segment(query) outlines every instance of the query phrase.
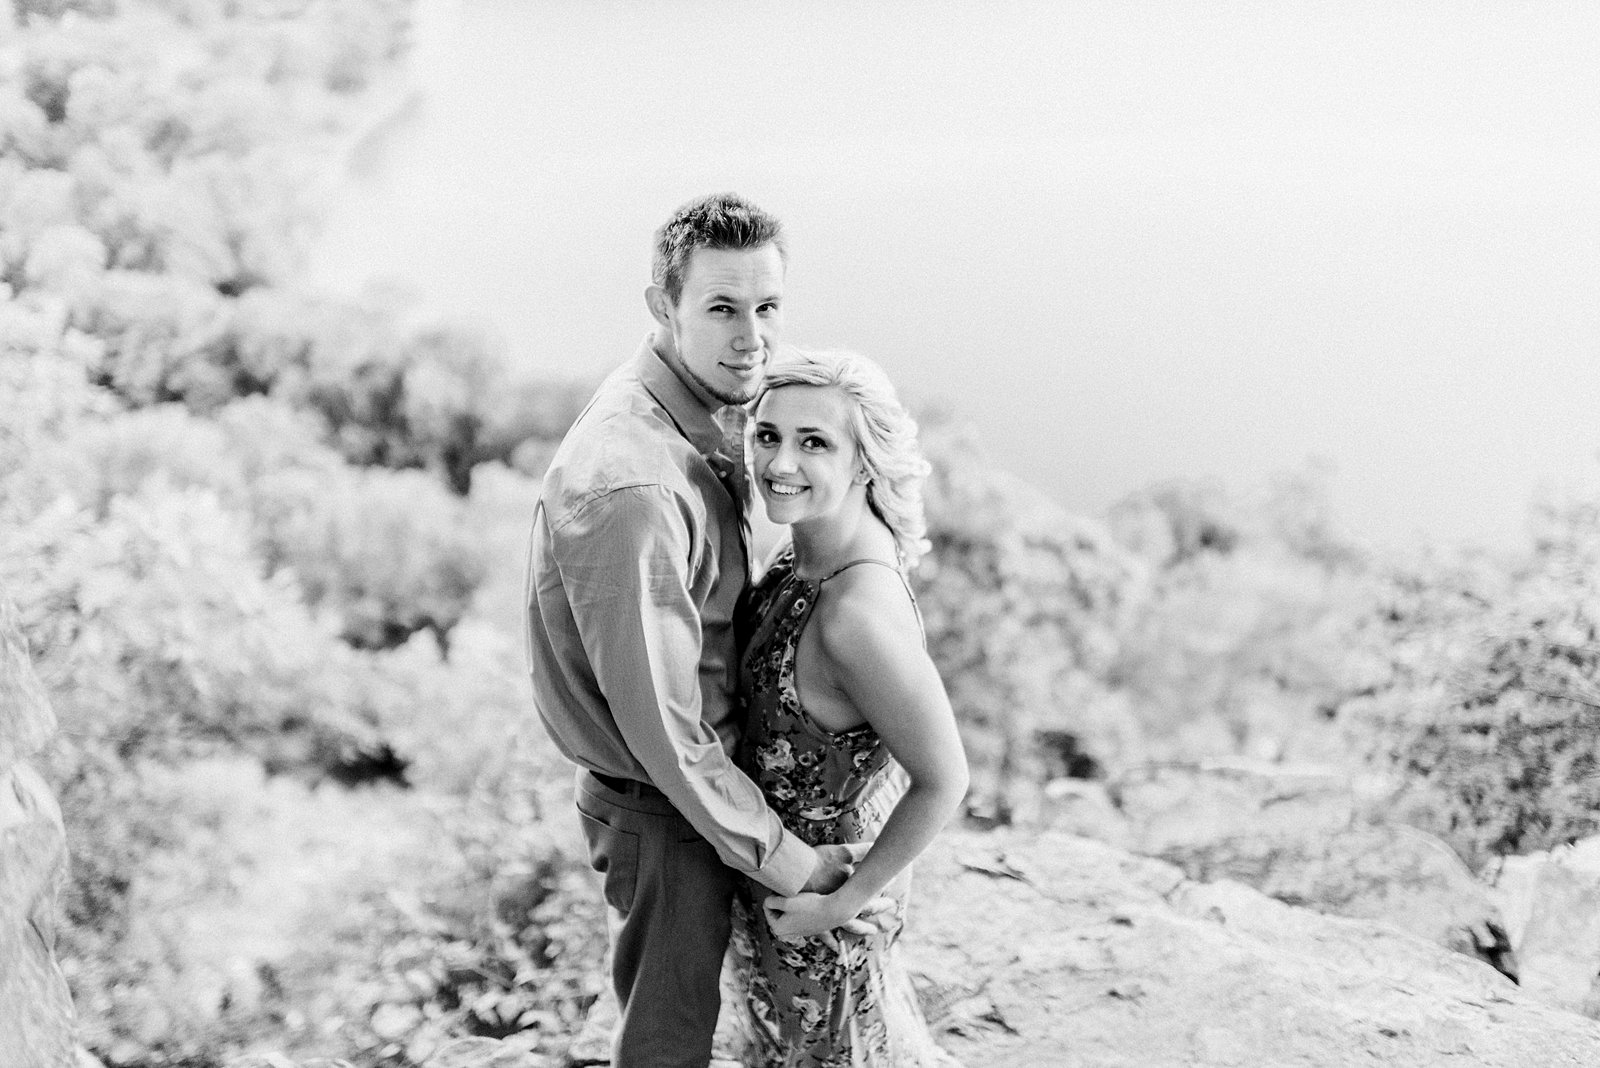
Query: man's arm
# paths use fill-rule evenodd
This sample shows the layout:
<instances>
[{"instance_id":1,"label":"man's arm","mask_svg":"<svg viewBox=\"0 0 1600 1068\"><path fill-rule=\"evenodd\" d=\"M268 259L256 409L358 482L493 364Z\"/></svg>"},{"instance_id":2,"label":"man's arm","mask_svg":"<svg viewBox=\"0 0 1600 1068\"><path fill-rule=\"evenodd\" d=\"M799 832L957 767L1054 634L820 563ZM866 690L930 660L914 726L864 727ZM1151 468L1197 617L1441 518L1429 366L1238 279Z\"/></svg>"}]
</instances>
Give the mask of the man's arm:
<instances>
[{"instance_id":1,"label":"man's arm","mask_svg":"<svg viewBox=\"0 0 1600 1068\"><path fill-rule=\"evenodd\" d=\"M663 486L647 485L617 489L590 502L552 533L554 554L584 649L623 739L650 779L716 850L723 862L782 894L837 884L848 874L848 856L836 850L821 855L782 827L755 784L728 757L717 734L702 719L699 665L702 651L702 623L691 589L691 560L701 540L688 504Z\"/></svg>"}]
</instances>

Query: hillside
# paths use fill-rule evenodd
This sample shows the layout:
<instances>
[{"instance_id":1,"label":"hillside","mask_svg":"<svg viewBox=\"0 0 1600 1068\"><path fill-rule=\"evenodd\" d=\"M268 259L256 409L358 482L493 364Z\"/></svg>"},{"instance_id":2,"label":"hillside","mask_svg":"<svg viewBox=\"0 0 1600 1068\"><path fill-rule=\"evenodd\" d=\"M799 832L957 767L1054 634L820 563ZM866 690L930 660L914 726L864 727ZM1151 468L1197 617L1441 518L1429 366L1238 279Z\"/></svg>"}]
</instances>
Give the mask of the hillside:
<instances>
[{"instance_id":1,"label":"hillside","mask_svg":"<svg viewBox=\"0 0 1600 1068\"><path fill-rule=\"evenodd\" d=\"M415 1067L462 1037L505 1038L547 1060L564 1058L602 990L603 921L570 815L570 773L534 724L518 635L523 538L543 463L592 385L565 377L514 385L488 323L414 321L405 293L334 298L301 285L307 250L361 137L410 99L406 0L14 0L0 47L0 561L7 675L0 724L0 849L26 860L0 869L1 1001L38 1007L40 1063L55 1063L70 991L80 1045L110 1068L201 1068L256 1054ZM932 555L915 577L933 653L953 697L975 784L949 850L1050 829L1076 830L1239 879L1260 867L1265 823L1219 854L1143 839L1140 789L1175 764L1319 765L1354 783L1345 822L1430 832L1470 879L1488 882L1504 861L1593 834L1599 809L1600 501L1542 505L1526 550L1497 556L1440 549L1386 557L1344 535L1312 470L1246 488L1173 481L1134 492L1106 517L1071 516L992 464L955 411L922 412ZM1157 909L1137 881L1105 890L1155 911L1148 927L1115 923L1078 883L1049 908L1064 932L1110 923L1152 1005L1165 995L1141 964L1145 931L1176 931L1241 972L1292 951L1260 930ZM933 967L968 970L1011 939L938 913L922 927ZM1442 961L1442 1014L1487 996L1456 960L1394 951L1401 974ZM1037 884L958 870L946 854L940 905ZM1168 869L1051 838L1060 853L1155 879ZM1519 1018L1583 1038L1580 1017L1547 1017L1513 996ZM1325 962L1298 976L1308 989L1344 990ZM1069 1006L1094 991L1046 961ZM1088 1016L1109 1028L1138 998L1111 998ZM1346 1025L1312 1015L1309 1035L1332 1038ZM1188 891L1226 911L1233 890ZM1344 953L1352 926L1315 936ZM1309 920L1249 904L1287 927ZM1253 1016L1259 994L1239 990L1239 1012ZM1358 1001L1348 1019L1392 1005ZM1566 986L1552 1004L1585 1008Z\"/></svg>"}]
</instances>

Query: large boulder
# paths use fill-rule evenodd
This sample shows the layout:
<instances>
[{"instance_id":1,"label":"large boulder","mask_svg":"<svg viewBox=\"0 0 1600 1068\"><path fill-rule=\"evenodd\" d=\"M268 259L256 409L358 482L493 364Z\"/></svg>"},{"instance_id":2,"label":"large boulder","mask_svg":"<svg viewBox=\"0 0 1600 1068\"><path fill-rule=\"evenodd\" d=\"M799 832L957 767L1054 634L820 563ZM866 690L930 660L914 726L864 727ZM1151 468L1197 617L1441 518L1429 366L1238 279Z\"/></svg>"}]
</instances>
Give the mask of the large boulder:
<instances>
[{"instance_id":1,"label":"large boulder","mask_svg":"<svg viewBox=\"0 0 1600 1068\"><path fill-rule=\"evenodd\" d=\"M1385 923L1331 916L1281 903L1237 882L1194 882L1176 866L1062 832L948 831L919 863L905 949L928 1017L942 1044L970 1068L1217 1068L1245 1066L1457 1068L1463 1064L1529 1068L1600 1063L1600 1024L1539 1002L1491 967ZM606 1065L610 1019L601 1017L569 1057L568 1065Z\"/></svg>"},{"instance_id":2,"label":"large boulder","mask_svg":"<svg viewBox=\"0 0 1600 1068\"><path fill-rule=\"evenodd\" d=\"M1600 837L1534 855L1506 858L1498 874L1493 892L1507 913L1525 988L1552 1004L1593 1017L1600 1017Z\"/></svg>"},{"instance_id":3,"label":"large boulder","mask_svg":"<svg viewBox=\"0 0 1600 1068\"><path fill-rule=\"evenodd\" d=\"M1357 818L1358 800L1349 775L1339 768L1240 761L1233 762L1167 763L1132 766L1112 778L1106 786L1112 801L1133 827L1132 849L1157 856L1244 835L1273 839L1316 835L1349 827Z\"/></svg>"},{"instance_id":4,"label":"large boulder","mask_svg":"<svg viewBox=\"0 0 1600 1068\"><path fill-rule=\"evenodd\" d=\"M57 892L67 864L61 813L47 785L25 761L48 742L56 730L54 716L31 666L12 605L0 599L0 1064L10 1068L69 1068L76 1063L74 1013L69 991L54 955Z\"/></svg>"},{"instance_id":5,"label":"large boulder","mask_svg":"<svg viewBox=\"0 0 1600 1068\"><path fill-rule=\"evenodd\" d=\"M1242 882L1282 902L1345 917L1383 921L1448 948L1484 960L1511 978L1519 978L1518 965L1504 919L1487 888L1443 840L1408 826L1369 822L1347 776L1330 769L1242 765L1164 766L1142 770L1112 784L1119 807L1134 829L1129 837L1135 851L1174 863L1190 878L1205 882L1227 879Z\"/></svg>"},{"instance_id":6,"label":"large boulder","mask_svg":"<svg viewBox=\"0 0 1600 1068\"><path fill-rule=\"evenodd\" d=\"M1073 1065L1206 1068L1239 1065L1335 1066L1387 1064L1421 1068L1469 1063L1515 1068L1600 1064L1600 1024L1537 1001L1491 967L1387 924L1332 916L1283 904L1237 882L1196 883L1167 863L1122 852L1102 843L1052 832L1034 836L1007 832L947 834L921 862L907 941L908 957L921 977L929 1015L944 1032L943 1042L971 1068Z\"/></svg>"}]
</instances>

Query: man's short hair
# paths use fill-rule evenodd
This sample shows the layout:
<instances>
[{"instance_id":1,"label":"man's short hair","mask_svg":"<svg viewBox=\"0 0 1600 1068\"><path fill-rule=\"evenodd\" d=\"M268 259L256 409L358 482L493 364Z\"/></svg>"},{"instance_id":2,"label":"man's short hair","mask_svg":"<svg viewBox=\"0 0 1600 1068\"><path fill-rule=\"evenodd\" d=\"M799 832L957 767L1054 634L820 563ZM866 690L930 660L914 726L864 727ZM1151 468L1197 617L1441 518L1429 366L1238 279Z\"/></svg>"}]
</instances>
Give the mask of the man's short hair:
<instances>
[{"instance_id":1,"label":"man's short hair","mask_svg":"<svg viewBox=\"0 0 1600 1068\"><path fill-rule=\"evenodd\" d=\"M753 249L769 244L775 245L786 263L786 249L782 225L776 218L735 194L714 194L685 203L656 233L651 279L666 292L674 306L681 296L691 255L698 248L737 250Z\"/></svg>"}]
</instances>

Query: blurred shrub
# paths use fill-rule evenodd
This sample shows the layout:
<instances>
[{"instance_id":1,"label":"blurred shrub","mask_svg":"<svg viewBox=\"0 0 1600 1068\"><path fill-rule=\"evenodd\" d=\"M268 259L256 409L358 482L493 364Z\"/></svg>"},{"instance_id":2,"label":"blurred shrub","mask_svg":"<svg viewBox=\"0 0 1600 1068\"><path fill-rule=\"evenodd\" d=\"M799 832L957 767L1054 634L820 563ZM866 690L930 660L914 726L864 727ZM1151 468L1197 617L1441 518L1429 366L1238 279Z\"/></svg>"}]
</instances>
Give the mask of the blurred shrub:
<instances>
[{"instance_id":1,"label":"blurred shrub","mask_svg":"<svg viewBox=\"0 0 1600 1068\"><path fill-rule=\"evenodd\" d=\"M606 938L603 905L586 862L570 836L550 833L540 813L515 794L479 792L463 806L444 811L430 824L441 859L419 882L389 890L357 914L337 917L325 933L361 948L354 953L320 954L312 947L285 968L284 981L290 989L309 981L322 988L299 1003L325 1006L318 1015L342 1022L337 1043L360 1059L407 1066L420 1064L442 1043L462 1035L515 1036L524 1047L559 1056L601 989ZM328 985L322 978L329 968L341 968L350 981Z\"/></svg>"},{"instance_id":2,"label":"blurred shrub","mask_svg":"<svg viewBox=\"0 0 1600 1068\"><path fill-rule=\"evenodd\" d=\"M1119 542L1160 569L1171 567L1207 554L1224 556L1232 552L1240 542L1247 520L1216 480L1179 480L1173 479L1138 490L1115 503L1106 517Z\"/></svg>"},{"instance_id":3,"label":"blurred shrub","mask_svg":"<svg viewBox=\"0 0 1600 1068\"><path fill-rule=\"evenodd\" d=\"M917 573L930 650L944 679L960 722L975 780L968 807L987 818L1008 822L1034 803L1046 771L1041 735L1072 736L1100 760L1122 755L1132 743L1105 679L1119 646L1119 633L1143 596L1144 568L1097 524L1069 515L1032 488L990 466L968 430L936 414L923 420L923 448L934 468L925 491L932 551Z\"/></svg>"},{"instance_id":4,"label":"blurred shrub","mask_svg":"<svg viewBox=\"0 0 1600 1068\"><path fill-rule=\"evenodd\" d=\"M1127 630L1108 678L1123 696L1145 742L1145 759L1244 758L1342 763L1347 757L1344 736L1329 720L1345 694L1369 684L1373 669L1351 638L1374 610L1376 589L1364 551L1340 532L1329 516L1324 472L1314 470L1279 476L1252 499L1233 497L1217 482L1172 480L1132 494L1112 507L1109 520L1120 541L1154 565L1149 595Z\"/></svg>"},{"instance_id":5,"label":"blurred shrub","mask_svg":"<svg viewBox=\"0 0 1600 1068\"><path fill-rule=\"evenodd\" d=\"M157 480L139 492L115 497L101 518L64 500L26 526L0 533L0 577L16 601L65 731L92 740L121 756L174 757L222 744L247 747L275 765L326 767L377 745L378 710L372 706L370 671L306 611L288 577L262 578L241 523L210 492L173 489Z\"/></svg>"},{"instance_id":6,"label":"blurred shrub","mask_svg":"<svg viewBox=\"0 0 1600 1068\"><path fill-rule=\"evenodd\" d=\"M280 471L257 486L257 501L263 517L262 534L266 553L290 567L309 601L336 619L341 638L360 649L388 649L426 628L447 651L452 630L467 609L484 567L474 535L465 522L465 505L427 475L412 471L339 471L330 479L308 470Z\"/></svg>"},{"instance_id":7,"label":"blurred shrub","mask_svg":"<svg viewBox=\"0 0 1600 1068\"><path fill-rule=\"evenodd\" d=\"M241 565L298 585L301 594L349 643L360 648L389 648L425 628L447 647L450 632L464 612L483 573L481 555L466 522L464 503L421 472L353 471L317 439L306 419L271 401L257 398L230 406L213 419L198 418L176 405L155 406L91 422L51 455L51 478L85 504L94 518L103 520L115 503L153 483L207 491L243 524L258 561L241 559Z\"/></svg>"},{"instance_id":8,"label":"blurred shrub","mask_svg":"<svg viewBox=\"0 0 1600 1068\"><path fill-rule=\"evenodd\" d=\"M522 559L507 550L531 481L495 464L488 494L471 495L474 467L516 457L529 468L586 399L588 388L506 382L499 345L470 327L411 324L411 309L392 297L335 302L291 290L323 195L348 144L383 101L405 36L410 0L135 0L109 4L24 2L12 6L17 33L0 36L0 471L0 584L16 601L63 728L50 768L66 814L75 866L62 945L89 1047L111 1065L207 1065L254 1047L404 1063L446 1035L521 1031L551 1050L590 999L604 928L567 820L548 830L544 805L570 781L564 761L521 737L532 720L508 602ZM495 625L469 617L485 568L486 524L493 526Z\"/></svg>"},{"instance_id":9,"label":"blurred shrub","mask_svg":"<svg viewBox=\"0 0 1600 1068\"><path fill-rule=\"evenodd\" d=\"M1495 856L1541 850L1600 831L1600 572L1600 507L1592 501L1540 509L1534 552L1522 560L1498 559L1481 554L1416 560L1389 575L1385 601L1365 635L1370 647L1384 650L1387 672L1376 684L1348 700L1341 714L1368 742L1374 759L1398 774L1396 806L1409 820L1444 837L1475 867Z\"/></svg>"},{"instance_id":10,"label":"blurred shrub","mask_svg":"<svg viewBox=\"0 0 1600 1068\"><path fill-rule=\"evenodd\" d=\"M568 838L546 833L536 791L481 788L464 797L312 788L292 780L265 777L252 762L217 757L173 766L142 762L98 781L112 794L94 801L76 791L68 822L100 834L90 870L75 873L62 954L84 1023L84 1041L112 1064L215 1064L248 1051L281 1050L300 1056L345 1056L367 1063L415 1065L450 1037L522 1033L525 1045L554 1052L594 998L605 927L591 877ZM145 819L109 819L114 799Z\"/></svg>"}]
</instances>

